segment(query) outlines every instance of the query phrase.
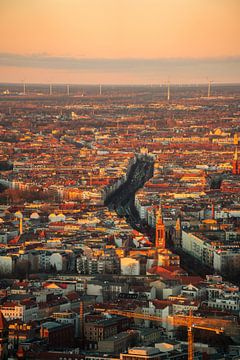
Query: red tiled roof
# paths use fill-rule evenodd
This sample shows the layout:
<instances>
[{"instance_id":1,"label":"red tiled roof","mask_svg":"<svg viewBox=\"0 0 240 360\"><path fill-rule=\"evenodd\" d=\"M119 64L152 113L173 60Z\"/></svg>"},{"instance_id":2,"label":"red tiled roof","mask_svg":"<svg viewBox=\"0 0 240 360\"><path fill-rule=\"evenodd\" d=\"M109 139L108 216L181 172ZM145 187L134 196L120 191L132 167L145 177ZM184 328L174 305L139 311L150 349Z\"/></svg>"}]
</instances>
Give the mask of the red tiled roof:
<instances>
[{"instance_id":1,"label":"red tiled roof","mask_svg":"<svg viewBox=\"0 0 240 360\"><path fill-rule=\"evenodd\" d=\"M166 279L174 279L175 277L170 271L162 267L158 266L154 266L148 270L148 273L153 274L157 274L161 277L165 278Z\"/></svg>"},{"instance_id":2,"label":"red tiled roof","mask_svg":"<svg viewBox=\"0 0 240 360\"><path fill-rule=\"evenodd\" d=\"M5 307L10 307L14 308L14 307L19 305L18 302L14 301L7 301L2 304L3 309Z\"/></svg>"},{"instance_id":3,"label":"red tiled roof","mask_svg":"<svg viewBox=\"0 0 240 360\"><path fill-rule=\"evenodd\" d=\"M75 292L72 292L67 295L65 296L71 301L80 299L79 298L79 294Z\"/></svg>"},{"instance_id":4,"label":"red tiled roof","mask_svg":"<svg viewBox=\"0 0 240 360\"><path fill-rule=\"evenodd\" d=\"M14 284L15 288L16 286L19 287L23 287L27 288L28 286L28 282L26 281L18 281Z\"/></svg>"},{"instance_id":5,"label":"red tiled roof","mask_svg":"<svg viewBox=\"0 0 240 360\"><path fill-rule=\"evenodd\" d=\"M17 244L20 238L20 235L18 235L12 239L8 242L8 244L13 245Z\"/></svg>"},{"instance_id":6,"label":"red tiled roof","mask_svg":"<svg viewBox=\"0 0 240 360\"><path fill-rule=\"evenodd\" d=\"M170 305L171 305L172 302L168 300L154 300L153 303L155 307L155 308L159 309L163 309Z\"/></svg>"},{"instance_id":7,"label":"red tiled roof","mask_svg":"<svg viewBox=\"0 0 240 360\"><path fill-rule=\"evenodd\" d=\"M61 283L57 285L63 289L67 289L67 284L63 283Z\"/></svg>"}]
</instances>

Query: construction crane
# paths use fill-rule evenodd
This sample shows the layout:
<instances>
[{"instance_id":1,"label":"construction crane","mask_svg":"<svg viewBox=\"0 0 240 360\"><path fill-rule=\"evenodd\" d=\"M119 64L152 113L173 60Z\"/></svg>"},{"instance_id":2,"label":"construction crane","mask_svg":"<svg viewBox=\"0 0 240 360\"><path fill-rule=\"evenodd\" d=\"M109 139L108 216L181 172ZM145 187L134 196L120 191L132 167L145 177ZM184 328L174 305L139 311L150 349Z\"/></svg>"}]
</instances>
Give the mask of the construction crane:
<instances>
[{"instance_id":1,"label":"construction crane","mask_svg":"<svg viewBox=\"0 0 240 360\"><path fill-rule=\"evenodd\" d=\"M188 360L194 360L194 338L193 329L200 329L214 332L217 334L219 334L227 331L233 333L234 327L234 322L230 320L207 318L197 317L192 315L192 311L190 309L189 315L175 315L164 318L157 316L149 314L137 313L129 311L125 311L113 309L101 309L95 308L96 310L110 314L123 316L127 317L160 322L167 322L174 326L186 326L188 330Z\"/></svg>"}]
</instances>

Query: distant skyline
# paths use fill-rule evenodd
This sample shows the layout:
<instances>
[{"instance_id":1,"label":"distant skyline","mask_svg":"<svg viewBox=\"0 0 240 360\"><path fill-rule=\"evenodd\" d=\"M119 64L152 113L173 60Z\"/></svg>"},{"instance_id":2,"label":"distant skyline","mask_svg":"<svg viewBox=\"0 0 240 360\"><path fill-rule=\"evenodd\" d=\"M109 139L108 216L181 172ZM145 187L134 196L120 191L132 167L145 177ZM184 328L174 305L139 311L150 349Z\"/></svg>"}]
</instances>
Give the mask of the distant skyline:
<instances>
[{"instance_id":1,"label":"distant skyline","mask_svg":"<svg viewBox=\"0 0 240 360\"><path fill-rule=\"evenodd\" d=\"M239 20L240 8L240 0L91 0L0 0L0 25L1 38L0 47L0 82L16 82L47 83L132 84L154 84L163 83L169 80L174 83L206 83L208 79L217 82L240 82L240 24Z\"/></svg>"}]
</instances>

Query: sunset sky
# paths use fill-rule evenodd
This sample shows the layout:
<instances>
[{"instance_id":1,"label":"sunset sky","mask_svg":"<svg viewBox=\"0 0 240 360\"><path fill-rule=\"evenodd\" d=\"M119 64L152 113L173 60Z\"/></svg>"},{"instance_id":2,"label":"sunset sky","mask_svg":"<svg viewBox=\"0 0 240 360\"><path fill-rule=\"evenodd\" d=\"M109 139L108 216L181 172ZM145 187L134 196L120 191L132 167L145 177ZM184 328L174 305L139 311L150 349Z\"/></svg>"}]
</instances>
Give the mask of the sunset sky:
<instances>
[{"instance_id":1,"label":"sunset sky","mask_svg":"<svg viewBox=\"0 0 240 360\"><path fill-rule=\"evenodd\" d=\"M0 82L22 82L85 83L164 83L168 78L172 82L205 82L210 79L216 82L240 82L240 0L235 0L0 0Z\"/></svg>"}]
</instances>

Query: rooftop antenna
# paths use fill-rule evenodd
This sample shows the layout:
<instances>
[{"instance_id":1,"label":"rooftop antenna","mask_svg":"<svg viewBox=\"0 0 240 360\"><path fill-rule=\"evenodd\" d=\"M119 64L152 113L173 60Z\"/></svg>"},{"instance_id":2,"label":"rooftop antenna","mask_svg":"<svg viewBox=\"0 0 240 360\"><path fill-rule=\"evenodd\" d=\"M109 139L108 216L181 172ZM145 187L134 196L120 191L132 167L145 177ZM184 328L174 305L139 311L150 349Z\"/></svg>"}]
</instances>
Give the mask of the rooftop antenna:
<instances>
[{"instance_id":1,"label":"rooftop antenna","mask_svg":"<svg viewBox=\"0 0 240 360\"><path fill-rule=\"evenodd\" d=\"M71 86L67 85L67 96L71 95L70 94L70 87Z\"/></svg>"},{"instance_id":2,"label":"rooftop antenna","mask_svg":"<svg viewBox=\"0 0 240 360\"><path fill-rule=\"evenodd\" d=\"M52 95L52 84L49 84L49 95Z\"/></svg>"}]
</instances>

